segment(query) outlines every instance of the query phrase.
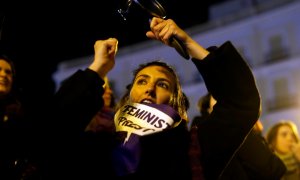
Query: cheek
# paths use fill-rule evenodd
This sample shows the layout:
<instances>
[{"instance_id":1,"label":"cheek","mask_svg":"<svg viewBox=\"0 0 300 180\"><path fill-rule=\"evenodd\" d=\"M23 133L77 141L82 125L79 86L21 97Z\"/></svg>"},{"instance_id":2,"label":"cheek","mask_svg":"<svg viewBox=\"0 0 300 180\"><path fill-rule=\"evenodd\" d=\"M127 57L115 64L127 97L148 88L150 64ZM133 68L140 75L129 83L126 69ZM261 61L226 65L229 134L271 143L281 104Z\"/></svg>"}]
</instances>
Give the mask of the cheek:
<instances>
[{"instance_id":1,"label":"cheek","mask_svg":"<svg viewBox=\"0 0 300 180\"><path fill-rule=\"evenodd\" d=\"M129 100L132 102L137 102L137 97L139 97L140 91L139 92L136 88L132 88L129 94Z\"/></svg>"},{"instance_id":2,"label":"cheek","mask_svg":"<svg viewBox=\"0 0 300 180\"><path fill-rule=\"evenodd\" d=\"M168 104L171 98L171 93L169 92L160 92L162 93L157 93L157 100L159 104Z\"/></svg>"},{"instance_id":3,"label":"cheek","mask_svg":"<svg viewBox=\"0 0 300 180\"><path fill-rule=\"evenodd\" d=\"M13 78L9 79L9 83L8 83L7 87L9 91L11 90L13 85L13 80L11 79Z\"/></svg>"},{"instance_id":4,"label":"cheek","mask_svg":"<svg viewBox=\"0 0 300 180\"><path fill-rule=\"evenodd\" d=\"M282 137L280 138L278 138L276 145L276 147L278 150L286 153L289 149L289 147L288 147L286 142L287 140Z\"/></svg>"},{"instance_id":5,"label":"cheek","mask_svg":"<svg viewBox=\"0 0 300 180\"><path fill-rule=\"evenodd\" d=\"M283 145L282 140L278 139L276 143L276 148L278 149L282 149Z\"/></svg>"},{"instance_id":6,"label":"cheek","mask_svg":"<svg viewBox=\"0 0 300 180\"><path fill-rule=\"evenodd\" d=\"M11 88L6 86L1 86L0 84L0 93L1 95L5 95L9 94L9 93L11 90Z\"/></svg>"}]
</instances>

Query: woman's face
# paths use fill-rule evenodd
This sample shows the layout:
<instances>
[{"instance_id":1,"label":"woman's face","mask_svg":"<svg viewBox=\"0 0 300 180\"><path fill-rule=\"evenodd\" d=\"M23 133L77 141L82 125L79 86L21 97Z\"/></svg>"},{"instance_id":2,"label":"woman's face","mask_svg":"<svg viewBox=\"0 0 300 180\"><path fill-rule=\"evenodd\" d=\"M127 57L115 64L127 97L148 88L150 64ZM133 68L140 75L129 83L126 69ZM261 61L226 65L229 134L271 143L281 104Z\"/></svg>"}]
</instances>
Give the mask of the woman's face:
<instances>
[{"instance_id":1,"label":"woman's face","mask_svg":"<svg viewBox=\"0 0 300 180\"><path fill-rule=\"evenodd\" d=\"M0 95L7 95L11 90L13 81L13 77L12 70L10 64L5 61L0 59Z\"/></svg>"},{"instance_id":2,"label":"woman's face","mask_svg":"<svg viewBox=\"0 0 300 180\"><path fill-rule=\"evenodd\" d=\"M293 144L297 143L296 142L296 139L294 138L294 134L292 129L288 126L286 125L282 125L278 130L276 141L276 147L275 147L277 152L281 154L286 154L291 152Z\"/></svg>"},{"instance_id":3,"label":"woman's face","mask_svg":"<svg viewBox=\"0 0 300 180\"><path fill-rule=\"evenodd\" d=\"M102 96L102 97L104 101L104 106L106 107L110 107L111 104L113 100L112 98L113 92L109 84L109 81L107 77L103 80L105 80L104 88L104 92Z\"/></svg>"},{"instance_id":4,"label":"woman's face","mask_svg":"<svg viewBox=\"0 0 300 180\"><path fill-rule=\"evenodd\" d=\"M216 104L216 100L211 96L209 104L210 104L209 106L208 113L209 111L209 115L213 110L213 106Z\"/></svg>"},{"instance_id":5,"label":"woman's face","mask_svg":"<svg viewBox=\"0 0 300 180\"><path fill-rule=\"evenodd\" d=\"M144 103L167 104L169 103L172 94L173 94L175 87L175 77L168 71L163 67L153 65L155 66L150 66L143 69L136 75L132 88L130 92L130 98L131 102L140 103L144 102Z\"/></svg>"}]
</instances>

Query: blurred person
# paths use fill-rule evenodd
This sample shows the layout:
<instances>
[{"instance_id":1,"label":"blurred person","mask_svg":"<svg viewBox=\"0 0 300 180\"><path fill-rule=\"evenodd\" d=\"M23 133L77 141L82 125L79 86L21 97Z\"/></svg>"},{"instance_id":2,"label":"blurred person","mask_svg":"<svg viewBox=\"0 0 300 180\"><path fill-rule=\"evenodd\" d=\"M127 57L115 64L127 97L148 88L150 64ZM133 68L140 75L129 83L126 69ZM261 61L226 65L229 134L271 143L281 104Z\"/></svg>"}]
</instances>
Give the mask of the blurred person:
<instances>
[{"instance_id":1,"label":"blurred person","mask_svg":"<svg viewBox=\"0 0 300 180\"><path fill-rule=\"evenodd\" d=\"M213 106L216 104L216 100L212 97L211 93L206 93L206 94L199 98L197 106L198 109L200 114L196 116L192 119L191 126L193 127L198 125L207 118L212 111L213 110Z\"/></svg>"},{"instance_id":2,"label":"blurred person","mask_svg":"<svg viewBox=\"0 0 300 180\"><path fill-rule=\"evenodd\" d=\"M211 112L212 112L214 106L216 102L214 98L213 99L211 93L206 93L206 94L199 98L198 102L197 107L200 113L201 114L194 117L193 118L191 122L190 133L191 139L189 152L190 156L190 160L192 173L192 179L195 180L200 180L204 179L203 175L203 171L200 160L199 160L201 156L201 151L198 138L198 126L206 120Z\"/></svg>"},{"instance_id":3,"label":"blurred person","mask_svg":"<svg viewBox=\"0 0 300 180\"><path fill-rule=\"evenodd\" d=\"M254 131L262 135L263 136L263 134L262 134L264 129L264 127L262 121L259 119L258 119L253 128Z\"/></svg>"},{"instance_id":4,"label":"blurred person","mask_svg":"<svg viewBox=\"0 0 300 180\"><path fill-rule=\"evenodd\" d=\"M30 135L30 125L29 121L25 117L24 109L21 99L19 90L17 86L16 79L16 73L14 64L12 60L6 55L2 54L0 57L0 141L1 145L0 168L0 179L17 180L26 180L33 179L37 178L37 165L33 158L33 153L28 149L32 148L30 141L32 140Z\"/></svg>"},{"instance_id":5,"label":"blurred person","mask_svg":"<svg viewBox=\"0 0 300 180\"><path fill-rule=\"evenodd\" d=\"M277 123L276 123L269 128L266 135L266 138L271 148L276 154L279 158L281 158L285 165L287 169L287 171L282 179L283 180L299 180L300 178L300 147L298 130L296 125L294 122L287 120L283 120Z\"/></svg>"},{"instance_id":6,"label":"blurred person","mask_svg":"<svg viewBox=\"0 0 300 180\"><path fill-rule=\"evenodd\" d=\"M102 96L104 104L100 111L98 111L96 115L93 117L91 121L87 126L85 130L86 131L88 132L91 131L95 133L102 131L114 132L115 130L114 119L115 109L115 98L113 92L113 90L111 89L108 77L105 77L104 82L105 80L105 83L103 87L104 89L104 93Z\"/></svg>"}]
</instances>

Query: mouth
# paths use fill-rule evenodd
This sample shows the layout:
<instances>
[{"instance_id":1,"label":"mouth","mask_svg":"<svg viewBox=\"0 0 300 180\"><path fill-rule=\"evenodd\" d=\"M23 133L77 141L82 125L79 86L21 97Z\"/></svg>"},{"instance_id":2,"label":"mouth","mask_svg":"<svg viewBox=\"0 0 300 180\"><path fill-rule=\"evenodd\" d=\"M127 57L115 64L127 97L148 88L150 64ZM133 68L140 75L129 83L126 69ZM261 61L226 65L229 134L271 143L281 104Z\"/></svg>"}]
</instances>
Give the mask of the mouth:
<instances>
[{"instance_id":1,"label":"mouth","mask_svg":"<svg viewBox=\"0 0 300 180\"><path fill-rule=\"evenodd\" d=\"M9 86L5 83L1 83L0 81L0 86L4 87L8 87Z\"/></svg>"},{"instance_id":2,"label":"mouth","mask_svg":"<svg viewBox=\"0 0 300 180\"><path fill-rule=\"evenodd\" d=\"M153 101L148 99L145 99L141 101L141 103L148 104L153 104L154 102Z\"/></svg>"},{"instance_id":3,"label":"mouth","mask_svg":"<svg viewBox=\"0 0 300 180\"><path fill-rule=\"evenodd\" d=\"M4 86L7 86L8 82L6 81L8 80L0 79L0 84Z\"/></svg>"}]
</instances>

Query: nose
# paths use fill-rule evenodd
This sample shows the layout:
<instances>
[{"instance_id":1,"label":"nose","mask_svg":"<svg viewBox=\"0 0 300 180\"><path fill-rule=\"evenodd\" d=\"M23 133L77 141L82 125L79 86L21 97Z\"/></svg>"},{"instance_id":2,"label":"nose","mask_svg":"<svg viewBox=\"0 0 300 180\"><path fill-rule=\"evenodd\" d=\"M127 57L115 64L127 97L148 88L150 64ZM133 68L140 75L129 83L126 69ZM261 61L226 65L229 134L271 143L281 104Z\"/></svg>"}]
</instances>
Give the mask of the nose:
<instances>
[{"instance_id":1,"label":"nose","mask_svg":"<svg viewBox=\"0 0 300 180\"><path fill-rule=\"evenodd\" d=\"M1 76L5 76L6 75L5 71L1 70L0 69L0 74Z\"/></svg>"},{"instance_id":2,"label":"nose","mask_svg":"<svg viewBox=\"0 0 300 180\"><path fill-rule=\"evenodd\" d=\"M105 93L109 94L113 94L113 92L111 88L107 87L105 89Z\"/></svg>"},{"instance_id":3,"label":"nose","mask_svg":"<svg viewBox=\"0 0 300 180\"><path fill-rule=\"evenodd\" d=\"M150 84L147 86L146 93L147 94L149 94L151 96L155 96L155 85L154 84Z\"/></svg>"},{"instance_id":4,"label":"nose","mask_svg":"<svg viewBox=\"0 0 300 180\"><path fill-rule=\"evenodd\" d=\"M287 138L289 140L287 141L294 142L295 140L293 134L289 134Z\"/></svg>"}]
</instances>

